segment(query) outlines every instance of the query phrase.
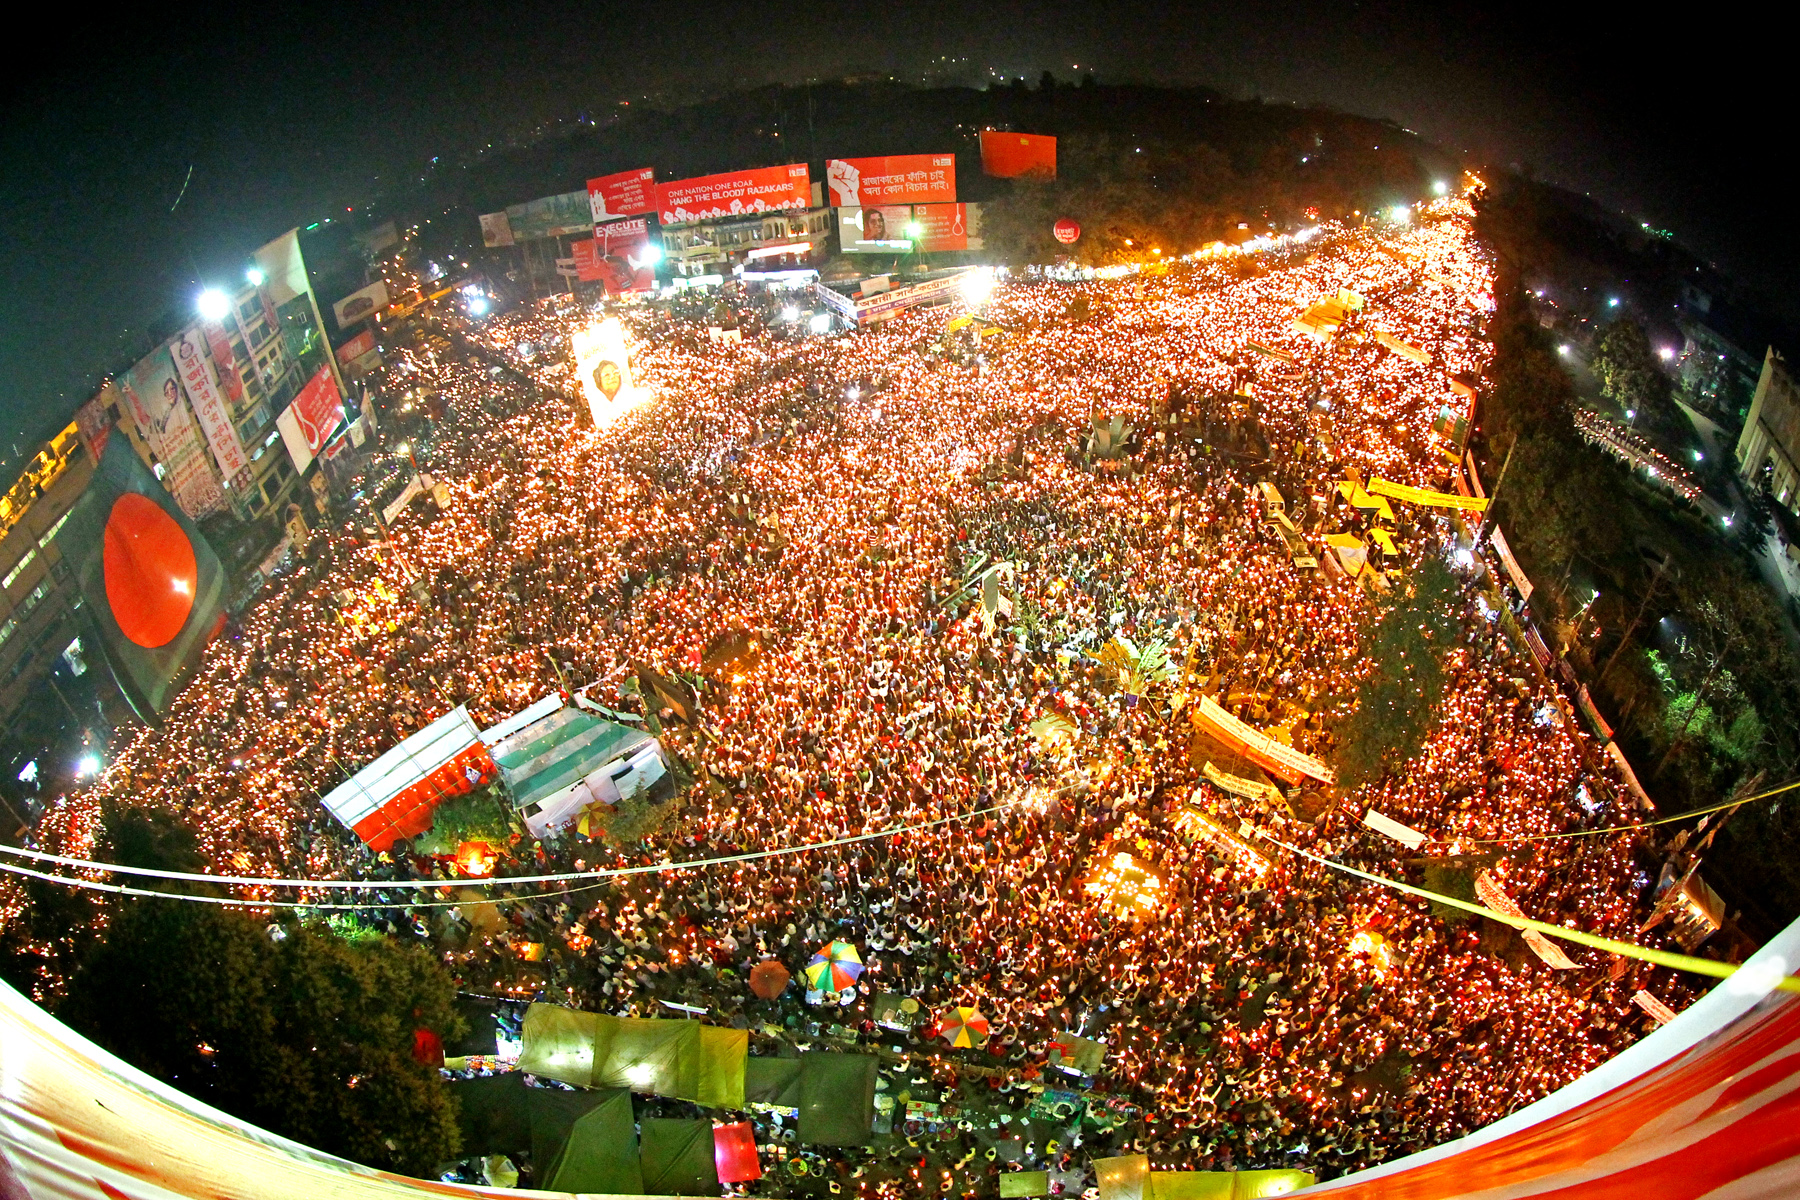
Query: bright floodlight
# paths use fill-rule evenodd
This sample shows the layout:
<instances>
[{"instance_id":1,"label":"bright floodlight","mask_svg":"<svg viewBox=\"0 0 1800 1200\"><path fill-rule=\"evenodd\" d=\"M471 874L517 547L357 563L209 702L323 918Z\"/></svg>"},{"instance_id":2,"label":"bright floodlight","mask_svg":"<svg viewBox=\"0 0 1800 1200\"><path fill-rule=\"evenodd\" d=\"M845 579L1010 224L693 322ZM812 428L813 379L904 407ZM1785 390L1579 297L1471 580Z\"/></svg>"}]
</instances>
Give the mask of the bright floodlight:
<instances>
[{"instance_id":1,"label":"bright floodlight","mask_svg":"<svg viewBox=\"0 0 1800 1200\"><path fill-rule=\"evenodd\" d=\"M475 294L470 296L467 302L467 310L471 316L478 317L485 315L489 308L489 303L486 297L480 294Z\"/></svg>"},{"instance_id":2,"label":"bright floodlight","mask_svg":"<svg viewBox=\"0 0 1800 1200\"><path fill-rule=\"evenodd\" d=\"M820 313L813 316L809 324L812 331L816 333L824 333L830 328L831 318L827 313Z\"/></svg>"},{"instance_id":3,"label":"bright floodlight","mask_svg":"<svg viewBox=\"0 0 1800 1200\"><path fill-rule=\"evenodd\" d=\"M986 269L978 269L964 274L959 283L959 289L965 301L972 307L978 306L986 302L992 294L995 284L993 273Z\"/></svg>"},{"instance_id":4,"label":"bright floodlight","mask_svg":"<svg viewBox=\"0 0 1800 1200\"><path fill-rule=\"evenodd\" d=\"M99 762L96 756L92 754L88 754L81 757L76 764L76 777L85 777L96 773L99 768Z\"/></svg>"},{"instance_id":5,"label":"bright floodlight","mask_svg":"<svg viewBox=\"0 0 1800 1200\"><path fill-rule=\"evenodd\" d=\"M1661 347L1658 351L1659 357L1664 361L1671 361L1675 355L1674 349L1667 347Z\"/></svg>"},{"instance_id":6,"label":"bright floodlight","mask_svg":"<svg viewBox=\"0 0 1800 1200\"><path fill-rule=\"evenodd\" d=\"M914 221L909 221L904 228L909 238L916 239L922 235L923 228L920 222Z\"/></svg>"},{"instance_id":7,"label":"bright floodlight","mask_svg":"<svg viewBox=\"0 0 1800 1200\"><path fill-rule=\"evenodd\" d=\"M1617 297L1613 297L1608 300L1609 307L1616 307L1620 305L1620 301Z\"/></svg>"},{"instance_id":8,"label":"bright floodlight","mask_svg":"<svg viewBox=\"0 0 1800 1200\"><path fill-rule=\"evenodd\" d=\"M1412 215L1410 207L1403 205L1396 205L1390 211L1390 219L1396 223L1405 223L1409 221Z\"/></svg>"},{"instance_id":9,"label":"bright floodlight","mask_svg":"<svg viewBox=\"0 0 1800 1200\"><path fill-rule=\"evenodd\" d=\"M798 319L799 315L799 310L796 306L790 305L783 308L781 314L782 319L790 322Z\"/></svg>"},{"instance_id":10,"label":"bright floodlight","mask_svg":"<svg viewBox=\"0 0 1800 1200\"><path fill-rule=\"evenodd\" d=\"M1436 181L1433 185L1433 191L1435 195L1442 196L1447 195L1450 186L1444 181Z\"/></svg>"},{"instance_id":11,"label":"bright floodlight","mask_svg":"<svg viewBox=\"0 0 1800 1200\"><path fill-rule=\"evenodd\" d=\"M216 288L209 288L202 291L197 298L196 304L197 310L204 319L214 322L221 321L231 313L231 302L224 292Z\"/></svg>"},{"instance_id":12,"label":"bright floodlight","mask_svg":"<svg viewBox=\"0 0 1800 1200\"><path fill-rule=\"evenodd\" d=\"M246 281L253 287L259 287L264 283L265 279L264 273L258 268L253 266L246 271Z\"/></svg>"},{"instance_id":13,"label":"bright floodlight","mask_svg":"<svg viewBox=\"0 0 1800 1200\"><path fill-rule=\"evenodd\" d=\"M664 254L662 246L654 242L647 242L644 247L642 253L636 260L640 265L653 266L662 261Z\"/></svg>"}]
</instances>

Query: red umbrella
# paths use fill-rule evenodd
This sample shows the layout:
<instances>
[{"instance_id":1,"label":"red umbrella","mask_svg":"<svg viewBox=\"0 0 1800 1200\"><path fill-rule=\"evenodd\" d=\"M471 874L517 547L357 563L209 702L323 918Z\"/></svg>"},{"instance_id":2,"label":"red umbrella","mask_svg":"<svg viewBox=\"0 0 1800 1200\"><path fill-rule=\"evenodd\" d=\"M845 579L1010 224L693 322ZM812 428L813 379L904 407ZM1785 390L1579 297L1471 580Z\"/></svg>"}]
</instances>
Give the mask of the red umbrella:
<instances>
[{"instance_id":1,"label":"red umbrella","mask_svg":"<svg viewBox=\"0 0 1800 1200\"><path fill-rule=\"evenodd\" d=\"M771 959L765 959L750 970L747 982L753 994L764 999L773 999L779 996L786 988L791 978L789 971L778 961Z\"/></svg>"}]
</instances>

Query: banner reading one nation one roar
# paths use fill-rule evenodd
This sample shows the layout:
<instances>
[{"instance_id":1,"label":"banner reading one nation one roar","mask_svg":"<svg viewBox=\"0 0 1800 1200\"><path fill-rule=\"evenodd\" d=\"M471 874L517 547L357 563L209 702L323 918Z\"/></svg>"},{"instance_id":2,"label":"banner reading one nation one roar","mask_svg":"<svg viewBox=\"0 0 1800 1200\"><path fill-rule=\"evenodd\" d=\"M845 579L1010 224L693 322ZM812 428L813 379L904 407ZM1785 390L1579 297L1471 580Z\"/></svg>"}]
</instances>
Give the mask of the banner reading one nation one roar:
<instances>
[{"instance_id":1,"label":"banner reading one nation one roar","mask_svg":"<svg viewBox=\"0 0 1800 1200\"><path fill-rule=\"evenodd\" d=\"M744 170L676 181L657 186L659 219L664 223L681 223L732 216L809 207L811 202L810 176L807 164L791 164L782 166Z\"/></svg>"},{"instance_id":2,"label":"banner reading one nation one roar","mask_svg":"<svg viewBox=\"0 0 1800 1200\"><path fill-rule=\"evenodd\" d=\"M1334 783L1335 776L1327 766L1318 760L1279 742L1239 720L1210 698L1203 696L1192 712L1191 720L1195 725L1263 768L1293 784L1298 784L1306 777L1328 784Z\"/></svg>"}]
</instances>

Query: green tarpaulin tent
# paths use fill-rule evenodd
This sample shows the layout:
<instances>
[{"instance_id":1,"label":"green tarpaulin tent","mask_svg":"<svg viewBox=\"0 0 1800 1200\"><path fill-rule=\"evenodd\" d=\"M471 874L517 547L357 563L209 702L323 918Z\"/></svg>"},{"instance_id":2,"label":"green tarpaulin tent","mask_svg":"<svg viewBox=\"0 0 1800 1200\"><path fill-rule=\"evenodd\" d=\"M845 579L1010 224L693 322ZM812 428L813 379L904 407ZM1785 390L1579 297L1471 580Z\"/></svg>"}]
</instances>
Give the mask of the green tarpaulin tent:
<instances>
[{"instance_id":1,"label":"green tarpaulin tent","mask_svg":"<svg viewBox=\"0 0 1800 1200\"><path fill-rule=\"evenodd\" d=\"M535 1089L531 1123L533 1160L539 1189L568 1192L643 1195L645 1189L630 1093L620 1090L600 1092Z\"/></svg>"},{"instance_id":2,"label":"green tarpaulin tent","mask_svg":"<svg viewBox=\"0 0 1800 1200\"><path fill-rule=\"evenodd\" d=\"M1212 1172L1150 1172L1146 1200L1251 1200L1282 1195L1310 1186L1316 1181L1312 1174L1301 1170L1263 1170Z\"/></svg>"},{"instance_id":3,"label":"green tarpaulin tent","mask_svg":"<svg viewBox=\"0 0 1800 1200\"><path fill-rule=\"evenodd\" d=\"M521 1055L517 1066L520 1071L583 1087L594 1086L594 1061L596 1037L601 1019L599 1015L547 1004L531 1004L523 1024Z\"/></svg>"},{"instance_id":4,"label":"green tarpaulin tent","mask_svg":"<svg viewBox=\"0 0 1800 1200\"><path fill-rule=\"evenodd\" d=\"M624 725L603 720L574 708L565 708L528 726L523 739L509 739L495 757L517 807L524 808L573 784L613 759L631 753L653 741L649 733Z\"/></svg>"},{"instance_id":5,"label":"green tarpaulin tent","mask_svg":"<svg viewBox=\"0 0 1800 1200\"><path fill-rule=\"evenodd\" d=\"M800 1058L750 1057L745 1062L744 1093L746 1102L756 1102L798 1109L801 1103L801 1062Z\"/></svg>"},{"instance_id":6,"label":"green tarpaulin tent","mask_svg":"<svg viewBox=\"0 0 1800 1200\"><path fill-rule=\"evenodd\" d=\"M748 1058L748 1031L701 1024L694 1101L704 1106L737 1110L745 1106L745 1068Z\"/></svg>"},{"instance_id":7,"label":"green tarpaulin tent","mask_svg":"<svg viewBox=\"0 0 1800 1200\"><path fill-rule=\"evenodd\" d=\"M533 1090L527 1087L521 1073L508 1073L449 1083L448 1090L456 1099L464 1155L516 1154L531 1146L530 1099Z\"/></svg>"},{"instance_id":8,"label":"green tarpaulin tent","mask_svg":"<svg viewBox=\"0 0 1800 1200\"><path fill-rule=\"evenodd\" d=\"M1049 1172L1040 1170L1003 1173L999 1177L999 1195L1005 1200L1012 1198L1041 1197L1050 1195Z\"/></svg>"},{"instance_id":9,"label":"green tarpaulin tent","mask_svg":"<svg viewBox=\"0 0 1800 1200\"><path fill-rule=\"evenodd\" d=\"M522 1072L456 1082L449 1085L458 1102L464 1154L518 1154L529 1149L536 1167L538 1187L557 1191L616 1194L643 1194L632 1102L628 1091L567 1090L527 1086Z\"/></svg>"},{"instance_id":10,"label":"green tarpaulin tent","mask_svg":"<svg viewBox=\"0 0 1800 1200\"><path fill-rule=\"evenodd\" d=\"M810 1051L801 1056L800 1102L797 1135L800 1143L846 1146L865 1145L871 1140L878 1061L874 1056Z\"/></svg>"},{"instance_id":11,"label":"green tarpaulin tent","mask_svg":"<svg viewBox=\"0 0 1800 1200\"><path fill-rule=\"evenodd\" d=\"M741 1109L745 1102L744 1082L748 1032L706 1025L697 1021L618 1017L584 1012L535 1003L527 1010L519 1069L583 1087L612 1087L688 1101L715 1108Z\"/></svg>"},{"instance_id":12,"label":"green tarpaulin tent","mask_svg":"<svg viewBox=\"0 0 1800 1200\"><path fill-rule=\"evenodd\" d=\"M1096 1174L1096 1181L1100 1200L1149 1200L1149 1162L1147 1156L1139 1154L1093 1159L1092 1166Z\"/></svg>"},{"instance_id":13,"label":"green tarpaulin tent","mask_svg":"<svg viewBox=\"0 0 1800 1200\"><path fill-rule=\"evenodd\" d=\"M717 1196L720 1190L715 1163L712 1121L647 1118L641 1122L641 1191L656 1195Z\"/></svg>"}]
</instances>

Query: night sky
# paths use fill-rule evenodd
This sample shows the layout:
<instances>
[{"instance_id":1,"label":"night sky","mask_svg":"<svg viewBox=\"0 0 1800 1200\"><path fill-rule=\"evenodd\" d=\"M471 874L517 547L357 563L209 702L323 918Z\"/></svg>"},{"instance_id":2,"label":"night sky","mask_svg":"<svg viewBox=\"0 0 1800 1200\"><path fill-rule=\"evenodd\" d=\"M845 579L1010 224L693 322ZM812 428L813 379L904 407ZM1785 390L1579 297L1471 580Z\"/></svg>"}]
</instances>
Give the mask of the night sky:
<instances>
[{"instance_id":1,"label":"night sky","mask_svg":"<svg viewBox=\"0 0 1800 1200\"><path fill-rule=\"evenodd\" d=\"M239 5L222 11L167 6L85 26L82 38L15 45L0 132L0 460L55 428L155 315L210 280L234 280L246 252L284 230L377 198L385 182L549 119L606 109L622 97L881 71L916 77L941 56L1035 80L1044 68L1068 78L1092 68L1102 80L1207 84L1234 95L1313 103L1394 120L1447 147L1514 164L1674 231L1678 238L1775 296L1800 275L1800 251L1786 229L1788 106L1764 101L1770 81L1787 79L1774 31L1723 5L1706 6L1679 20L1643 6L1606 20L1573 16L1571 5L1167 3L801 3L776 4Z\"/></svg>"}]
</instances>

